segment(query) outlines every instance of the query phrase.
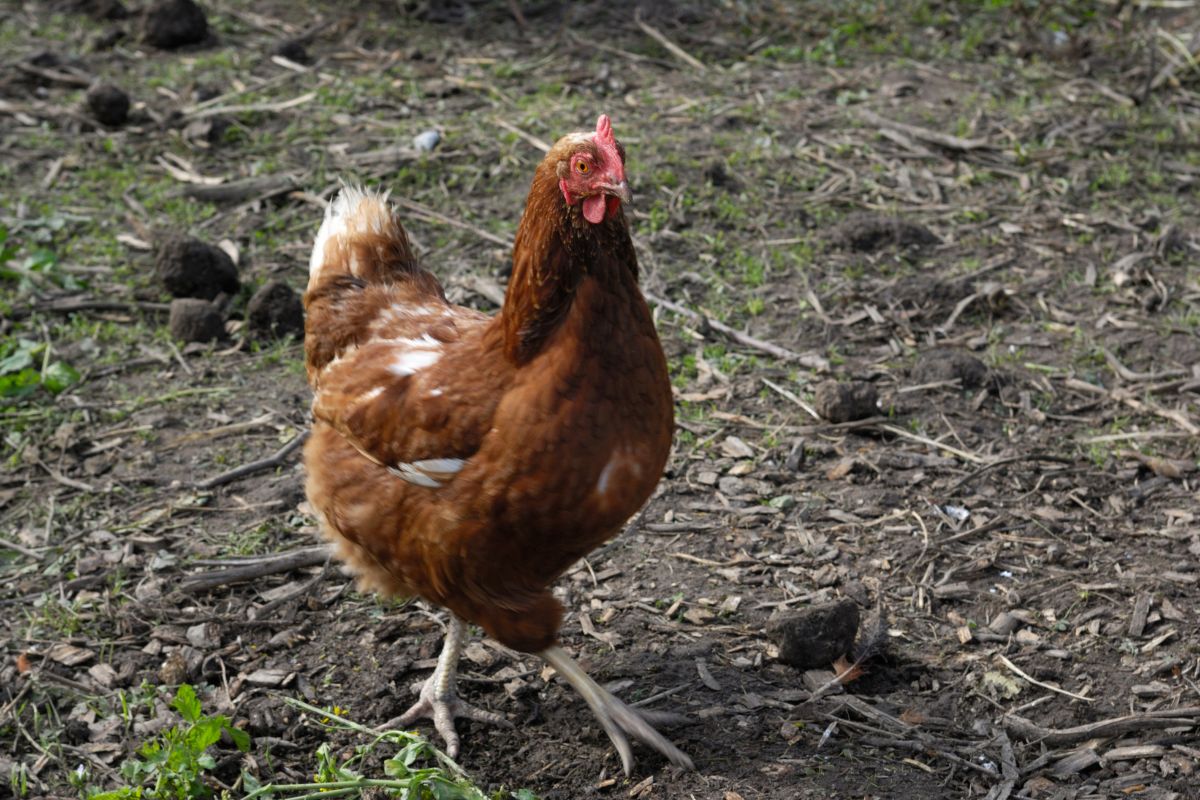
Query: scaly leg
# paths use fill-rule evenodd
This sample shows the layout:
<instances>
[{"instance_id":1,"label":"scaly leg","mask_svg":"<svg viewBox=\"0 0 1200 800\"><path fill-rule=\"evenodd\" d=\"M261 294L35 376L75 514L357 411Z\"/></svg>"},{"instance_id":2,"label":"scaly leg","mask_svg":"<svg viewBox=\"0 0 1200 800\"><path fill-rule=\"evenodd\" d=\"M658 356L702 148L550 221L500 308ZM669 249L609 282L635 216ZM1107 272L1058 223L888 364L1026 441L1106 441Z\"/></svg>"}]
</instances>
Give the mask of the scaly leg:
<instances>
[{"instance_id":1,"label":"scaly leg","mask_svg":"<svg viewBox=\"0 0 1200 800\"><path fill-rule=\"evenodd\" d=\"M460 748L460 740L453 721L457 716L512 728L511 724L501 715L473 707L458 698L456 687L457 668L467 630L466 623L451 613L443 648L434 672L421 687L418 700L402 715L378 727L377 731L397 726L406 727L423 717L431 718L437 731L445 741L447 754L456 759Z\"/></svg>"},{"instance_id":2,"label":"scaly leg","mask_svg":"<svg viewBox=\"0 0 1200 800\"><path fill-rule=\"evenodd\" d=\"M591 709L619 753L626 777L631 774L634 756L627 736L632 736L661 753L673 764L688 769L695 769L692 760L658 732L650 723L649 718L667 719L675 715L647 714L634 709L623 702L599 685L560 647L552 646L539 654L577 690Z\"/></svg>"}]
</instances>

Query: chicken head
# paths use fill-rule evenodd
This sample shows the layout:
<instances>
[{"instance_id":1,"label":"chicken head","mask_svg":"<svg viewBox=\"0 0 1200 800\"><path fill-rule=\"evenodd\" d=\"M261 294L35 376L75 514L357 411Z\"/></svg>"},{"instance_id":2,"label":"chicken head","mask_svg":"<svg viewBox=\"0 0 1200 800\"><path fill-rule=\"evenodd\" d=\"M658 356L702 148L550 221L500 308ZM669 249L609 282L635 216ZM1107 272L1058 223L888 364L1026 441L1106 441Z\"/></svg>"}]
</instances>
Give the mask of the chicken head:
<instances>
[{"instance_id":1,"label":"chicken head","mask_svg":"<svg viewBox=\"0 0 1200 800\"><path fill-rule=\"evenodd\" d=\"M568 157L557 164L560 189L567 205L581 204L584 218L592 224L598 224L617 213L622 202L627 203L633 198L624 172L624 148L614 137L610 118L603 114L598 118L595 133L579 135Z\"/></svg>"}]
</instances>

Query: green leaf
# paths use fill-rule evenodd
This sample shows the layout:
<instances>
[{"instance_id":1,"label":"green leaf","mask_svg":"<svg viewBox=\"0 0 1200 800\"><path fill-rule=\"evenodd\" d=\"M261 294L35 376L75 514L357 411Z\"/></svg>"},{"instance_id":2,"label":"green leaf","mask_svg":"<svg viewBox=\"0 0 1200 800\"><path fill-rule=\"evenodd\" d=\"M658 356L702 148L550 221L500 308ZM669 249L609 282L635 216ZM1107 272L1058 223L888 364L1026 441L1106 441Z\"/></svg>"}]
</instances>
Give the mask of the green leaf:
<instances>
[{"instance_id":1,"label":"green leaf","mask_svg":"<svg viewBox=\"0 0 1200 800\"><path fill-rule=\"evenodd\" d=\"M5 375L0 375L0 397L12 397L23 396L35 390L40 383L40 375L38 371L32 368L27 368L15 374Z\"/></svg>"},{"instance_id":2,"label":"green leaf","mask_svg":"<svg viewBox=\"0 0 1200 800\"><path fill-rule=\"evenodd\" d=\"M240 752L248 752L250 745L250 736L244 731L229 724L224 724L224 730L230 737Z\"/></svg>"},{"instance_id":3,"label":"green leaf","mask_svg":"<svg viewBox=\"0 0 1200 800\"><path fill-rule=\"evenodd\" d=\"M61 361L54 361L42 372L41 381L44 387L53 394L57 394L78 382L81 376L78 371L68 364Z\"/></svg>"},{"instance_id":4,"label":"green leaf","mask_svg":"<svg viewBox=\"0 0 1200 800\"><path fill-rule=\"evenodd\" d=\"M225 724L224 718L214 717L206 717L196 722L188 733L186 739L189 748L194 752L202 752L219 740Z\"/></svg>"},{"instance_id":5,"label":"green leaf","mask_svg":"<svg viewBox=\"0 0 1200 800\"><path fill-rule=\"evenodd\" d=\"M20 372L34 363L34 356L41 347L38 343L25 339L19 339L12 346L12 352L0 360L0 375Z\"/></svg>"},{"instance_id":6,"label":"green leaf","mask_svg":"<svg viewBox=\"0 0 1200 800\"><path fill-rule=\"evenodd\" d=\"M186 721L194 723L201 718L201 705L192 686L188 684L181 684L172 703L172 707L176 709Z\"/></svg>"}]
</instances>

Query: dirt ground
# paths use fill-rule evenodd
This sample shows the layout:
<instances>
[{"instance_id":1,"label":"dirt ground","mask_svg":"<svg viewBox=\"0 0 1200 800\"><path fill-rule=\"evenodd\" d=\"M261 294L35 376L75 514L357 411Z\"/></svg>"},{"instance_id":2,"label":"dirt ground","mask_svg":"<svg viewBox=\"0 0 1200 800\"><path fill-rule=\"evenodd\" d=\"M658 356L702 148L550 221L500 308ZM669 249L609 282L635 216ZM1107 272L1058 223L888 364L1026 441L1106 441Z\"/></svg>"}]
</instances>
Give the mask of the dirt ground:
<instances>
[{"instance_id":1,"label":"dirt ground","mask_svg":"<svg viewBox=\"0 0 1200 800\"><path fill-rule=\"evenodd\" d=\"M391 188L423 257L457 301L492 311L504 287L510 242L541 144L609 112L629 154L634 237L678 393L676 447L658 493L624 533L562 578L563 643L619 695L690 716L672 735L698 768L680 773L641 748L631 780L581 700L533 659L485 640L468 649L462 685L466 699L510 718L513 731L462 723L462 766L487 791L527 789L543 798L1200 798L1200 214L1200 8L1195 2L676 2L206 3L207 38L174 50L151 47L132 2L8 2L0 11L0 312L0 659L0 796L77 797L127 784L119 765L177 717L166 707L181 683L252 738L247 754L219 742L208 784L239 798L256 781L311 782L323 741L344 759L363 738L326 729L285 701L292 697L369 726L398 714L434 664L443 632L435 609L363 596L318 551L294 446L309 416L300 341L251 334L247 301L268 280L302 289L322 203L345 177ZM208 345L173 339L154 253L184 232L235 254L241 288L217 298L227 336ZM862 608L859 675L830 686L833 666L783 664L769 621L846 597ZM114 84L132 99L125 121L117 100L84 96L95 79ZM867 397L850 404L826 380Z\"/></svg>"}]
</instances>

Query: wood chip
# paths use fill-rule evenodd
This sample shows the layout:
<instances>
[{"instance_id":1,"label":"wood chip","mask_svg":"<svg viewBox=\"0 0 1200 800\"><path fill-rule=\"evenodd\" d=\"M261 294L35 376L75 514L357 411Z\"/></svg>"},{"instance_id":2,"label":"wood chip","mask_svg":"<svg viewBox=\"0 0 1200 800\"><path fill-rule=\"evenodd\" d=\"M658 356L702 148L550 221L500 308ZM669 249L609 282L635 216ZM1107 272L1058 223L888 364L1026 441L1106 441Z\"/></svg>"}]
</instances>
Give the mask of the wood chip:
<instances>
[{"instance_id":1,"label":"wood chip","mask_svg":"<svg viewBox=\"0 0 1200 800\"><path fill-rule=\"evenodd\" d=\"M1102 755L1102 760L1110 762L1114 761L1133 760L1145 758L1157 758L1162 756L1166 751L1165 747L1158 745L1135 745L1114 748L1107 751Z\"/></svg>"},{"instance_id":2,"label":"wood chip","mask_svg":"<svg viewBox=\"0 0 1200 800\"><path fill-rule=\"evenodd\" d=\"M1052 776L1061 779L1067 778L1093 766L1100 762L1100 757L1092 747L1084 747L1074 751L1050 767L1049 772Z\"/></svg>"},{"instance_id":3,"label":"wood chip","mask_svg":"<svg viewBox=\"0 0 1200 800\"><path fill-rule=\"evenodd\" d=\"M1171 628L1161 634L1153 639L1141 648L1141 653L1150 653L1160 645L1177 634L1176 629Z\"/></svg>"},{"instance_id":4,"label":"wood chip","mask_svg":"<svg viewBox=\"0 0 1200 800\"><path fill-rule=\"evenodd\" d=\"M278 669L258 669L246 676L245 681L255 685L273 687L282 686L289 682L296 674L290 670Z\"/></svg>"},{"instance_id":5,"label":"wood chip","mask_svg":"<svg viewBox=\"0 0 1200 800\"><path fill-rule=\"evenodd\" d=\"M1143 634L1151 604L1152 599L1150 595L1146 593L1141 593L1136 598L1133 611L1129 625L1129 635L1134 638L1140 638Z\"/></svg>"},{"instance_id":6,"label":"wood chip","mask_svg":"<svg viewBox=\"0 0 1200 800\"><path fill-rule=\"evenodd\" d=\"M696 663L697 671L702 683L708 688L714 691L721 691L723 686L715 679L708 667L704 658L697 658Z\"/></svg>"},{"instance_id":7,"label":"wood chip","mask_svg":"<svg viewBox=\"0 0 1200 800\"><path fill-rule=\"evenodd\" d=\"M932 594L939 599L957 599L966 598L972 596L973 592L968 584L964 582L955 582L933 587Z\"/></svg>"}]
</instances>

